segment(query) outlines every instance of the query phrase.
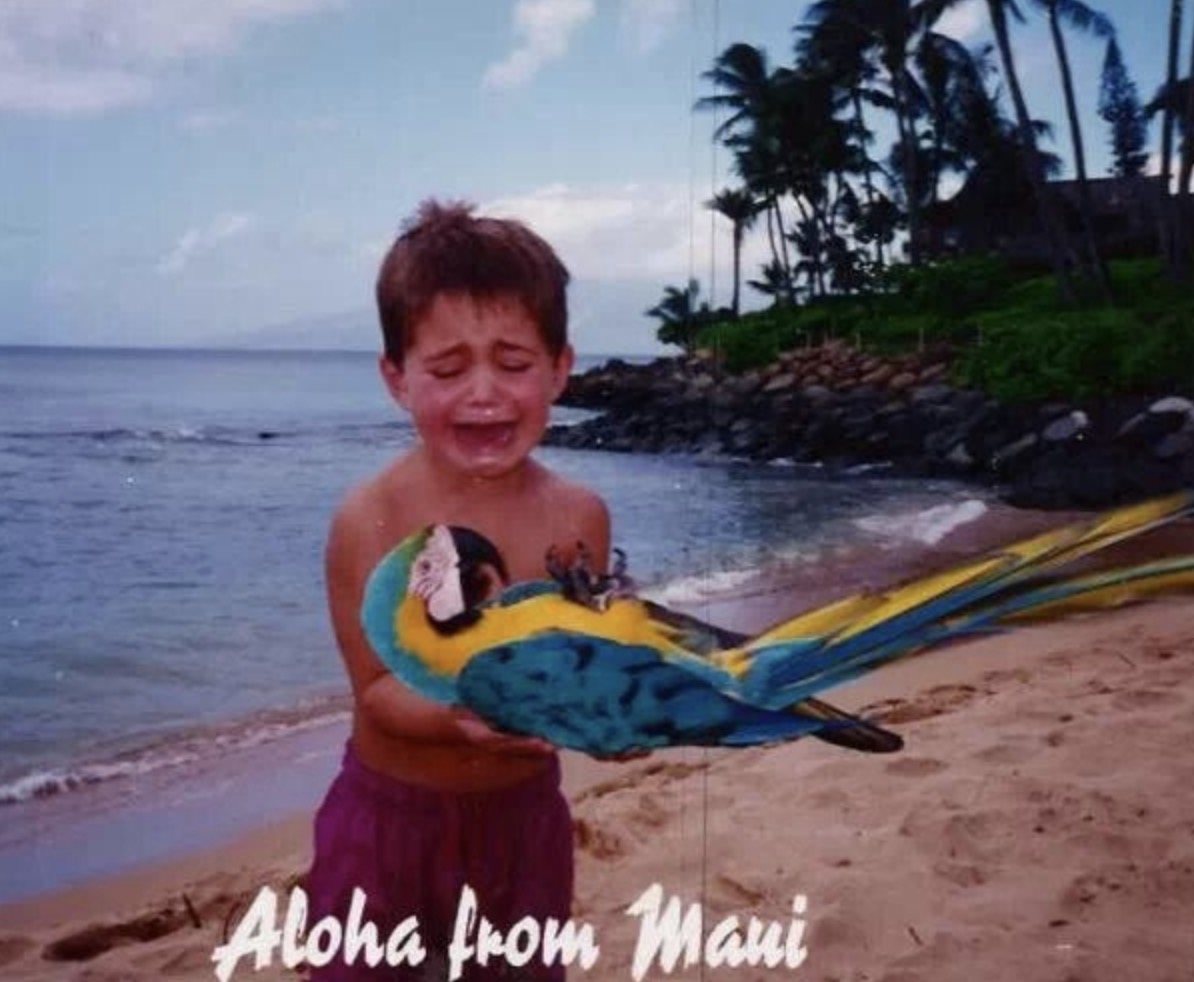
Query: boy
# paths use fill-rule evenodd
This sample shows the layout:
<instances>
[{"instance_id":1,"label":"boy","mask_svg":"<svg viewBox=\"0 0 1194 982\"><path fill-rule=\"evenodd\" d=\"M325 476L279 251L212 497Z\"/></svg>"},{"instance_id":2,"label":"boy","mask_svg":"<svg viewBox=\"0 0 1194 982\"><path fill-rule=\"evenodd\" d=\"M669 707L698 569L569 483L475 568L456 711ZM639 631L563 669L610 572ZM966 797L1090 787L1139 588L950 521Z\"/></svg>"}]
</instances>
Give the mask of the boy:
<instances>
[{"instance_id":1,"label":"boy","mask_svg":"<svg viewBox=\"0 0 1194 982\"><path fill-rule=\"evenodd\" d=\"M563 390L574 360L566 335L568 273L549 245L518 222L474 217L467 205L425 202L380 266L376 295L384 339L380 371L390 393L411 415L419 437L414 448L348 494L333 520L325 559L331 619L354 695L353 726L343 764L316 817L315 856L308 878L309 925L330 913L345 921L354 886L366 893L365 919L377 923L381 938L412 914L431 957L419 970L346 966L342 958L312 974L315 981L447 977L433 957L449 942L463 885L476 891L479 914L501 929L525 917L567 919L572 889L572 833L569 809L559 790L559 759L543 741L497 733L464 711L429 703L407 689L381 665L363 635L358 616L365 581L382 557L407 535L426 524L444 522L473 527L498 545L513 581L544 578L545 554L553 545L567 556L583 541L602 570L609 559L609 516L600 497L553 474L530 457L546 428L550 405ZM500 958L485 968L466 964L466 980L514 977ZM517 970L519 979L562 979L564 970L531 964Z\"/></svg>"}]
</instances>

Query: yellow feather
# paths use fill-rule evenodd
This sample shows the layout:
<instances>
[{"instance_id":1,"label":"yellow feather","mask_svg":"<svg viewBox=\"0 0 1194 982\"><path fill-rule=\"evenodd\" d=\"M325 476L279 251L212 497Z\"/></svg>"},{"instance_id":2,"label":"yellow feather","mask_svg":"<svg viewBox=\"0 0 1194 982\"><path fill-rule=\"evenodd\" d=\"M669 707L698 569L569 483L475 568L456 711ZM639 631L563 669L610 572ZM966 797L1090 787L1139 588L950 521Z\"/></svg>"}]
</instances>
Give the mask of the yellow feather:
<instances>
[{"instance_id":1,"label":"yellow feather","mask_svg":"<svg viewBox=\"0 0 1194 982\"><path fill-rule=\"evenodd\" d=\"M397 611L396 634L403 639L403 645L437 674L457 675L474 654L500 645L524 640L546 631L561 631L594 637L622 644L649 646L665 654L686 655L663 628L654 622L643 605L632 599L614 600L605 611L598 611L551 594L526 599L507 607L496 606L484 609L479 620L457 635L442 635L436 631L427 617L423 601L416 597L406 596Z\"/></svg>"}]
</instances>

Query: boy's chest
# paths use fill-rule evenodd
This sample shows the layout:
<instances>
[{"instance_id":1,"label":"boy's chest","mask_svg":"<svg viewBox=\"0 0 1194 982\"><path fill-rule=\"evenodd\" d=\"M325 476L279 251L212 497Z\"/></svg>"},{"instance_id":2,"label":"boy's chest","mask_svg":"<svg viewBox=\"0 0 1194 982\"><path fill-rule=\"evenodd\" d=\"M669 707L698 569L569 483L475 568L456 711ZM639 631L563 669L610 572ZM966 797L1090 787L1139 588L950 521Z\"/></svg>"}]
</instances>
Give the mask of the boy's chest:
<instances>
[{"instance_id":1,"label":"boy's chest","mask_svg":"<svg viewBox=\"0 0 1194 982\"><path fill-rule=\"evenodd\" d=\"M447 524L468 527L484 536L494 544L505 561L511 582L547 579L547 552L553 547L570 559L575 549L577 531L557 509L545 508L534 514L515 514L491 510L471 513L429 504L417 509L408 509L386 522L384 541L378 543L379 558L408 536L423 527L433 524Z\"/></svg>"}]
</instances>

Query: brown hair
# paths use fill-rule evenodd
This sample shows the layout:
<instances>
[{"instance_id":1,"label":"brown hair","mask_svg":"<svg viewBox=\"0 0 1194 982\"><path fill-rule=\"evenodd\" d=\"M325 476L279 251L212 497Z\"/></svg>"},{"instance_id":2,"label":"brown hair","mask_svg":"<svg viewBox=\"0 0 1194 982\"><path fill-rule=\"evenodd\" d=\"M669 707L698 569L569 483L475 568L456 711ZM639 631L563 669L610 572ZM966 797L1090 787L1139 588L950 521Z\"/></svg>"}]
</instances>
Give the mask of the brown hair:
<instances>
[{"instance_id":1,"label":"brown hair","mask_svg":"<svg viewBox=\"0 0 1194 982\"><path fill-rule=\"evenodd\" d=\"M382 263L375 288L386 357L399 365L413 340L414 327L427 312L438 293L464 293L482 302L510 297L521 302L537 326L551 357L558 357L567 343L567 314L566 287L570 274L548 243L517 220L474 217L472 205L464 202L439 203L431 198L420 205L414 218L407 222Z\"/></svg>"}]
</instances>

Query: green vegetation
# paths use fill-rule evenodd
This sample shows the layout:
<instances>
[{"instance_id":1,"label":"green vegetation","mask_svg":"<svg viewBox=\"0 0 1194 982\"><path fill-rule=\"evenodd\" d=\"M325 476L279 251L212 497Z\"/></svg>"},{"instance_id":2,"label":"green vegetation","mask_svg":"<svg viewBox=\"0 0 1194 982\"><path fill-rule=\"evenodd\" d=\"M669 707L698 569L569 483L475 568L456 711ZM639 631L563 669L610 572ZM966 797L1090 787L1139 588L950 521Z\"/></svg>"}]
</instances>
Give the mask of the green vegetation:
<instances>
[{"instance_id":1,"label":"green vegetation","mask_svg":"<svg viewBox=\"0 0 1194 982\"><path fill-rule=\"evenodd\" d=\"M1123 261L1110 264L1116 304L1079 307L1062 303L1052 276L1019 277L1007 264L995 259L967 259L912 268L899 266L888 278L886 292L868 297L831 298L797 307L781 307L706 324L696 335L696 346L715 349L728 371L740 372L772 361L780 351L837 338L879 353L893 353L933 345L948 345L956 351L955 382L979 387L1000 399L1014 401L1059 397L1081 398L1167 390L1194 391L1194 298L1167 279L1158 260Z\"/></svg>"},{"instance_id":2,"label":"green vegetation","mask_svg":"<svg viewBox=\"0 0 1194 982\"><path fill-rule=\"evenodd\" d=\"M707 205L729 223L734 255L731 310L710 310L717 297L698 304L699 283L666 287L662 301L646 313L660 321L657 338L686 348L715 347L733 372L760 365L787 348L838 338L881 352L945 343L955 347L957 381L977 385L1006 400L1092 396L1161 389L1194 390L1194 60L1185 78L1179 74L1183 0L1171 0L1165 73L1159 51L1147 64L1152 97L1145 106L1123 60L1112 18L1085 0L983 0L994 44L965 45L942 28L943 18L963 0L815 0L804 7L789 52L777 55L740 40L725 47L702 77L712 88L693 108L720 114L713 137L729 151L739 186L723 189ZM1013 22L1049 39L1065 109L1064 128L1034 116L1030 103L1038 94L1021 86ZM1124 180L1096 184L1087 173L1080 107L1095 98L1113 151L1111 172ZM1076 86L1069 66L1076 50L1092 43L1105 50L1100 86ZM751 226L765 232L769 255L756 271L741 269L742 237ZM737 317L742 283L772 299L771 310ZM1141 178L1142 164L1152 152L1162 160L1160 177ZM1067 151L1073 179L1059 182L1064 166L1049 144ZM1004 259L977 257L1001 249ZM882 144L878 122L893 139Z\"/></svg>"}]
</instances>

